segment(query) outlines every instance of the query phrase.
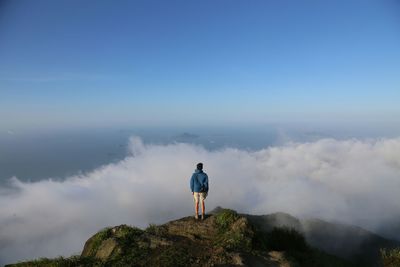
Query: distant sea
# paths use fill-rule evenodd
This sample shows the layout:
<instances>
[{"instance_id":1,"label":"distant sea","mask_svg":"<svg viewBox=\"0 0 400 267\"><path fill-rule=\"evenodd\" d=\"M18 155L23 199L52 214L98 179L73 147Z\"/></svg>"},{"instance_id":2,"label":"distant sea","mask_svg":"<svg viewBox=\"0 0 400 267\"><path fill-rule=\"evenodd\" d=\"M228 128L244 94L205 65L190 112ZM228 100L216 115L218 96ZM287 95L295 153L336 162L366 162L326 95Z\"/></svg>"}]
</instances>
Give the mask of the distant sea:
<instances>
[{"instance_id":1,"label":"distant sea","mask_svg":"<svg viewBox=\"0 0 400 267\"><path fill-rule=\"evenodd\" d=\"M32 182L44 179L62 180L70 176L91 171L102 165L117 162L127 156L129 139L132 135L141 137L145 144L166 144L180 142L200 145L210 150L222 149L228 147L249 150L258 150L272 146L281 145L292 141L297 142L312 141L323 138L335 138L339 139L382 136L380 132L364 131L339 131L335 128L307 127L303 124L292 127L286 127L278 125L268 125L261 127L196 127L187 128L181 127L172 127L137 129L102 129L59 131L36 133L28 133L6 130L0 131L0 185L6 185L10 178L14 176L23 181L28 181Z\"/></svg>"},{"instance_id":2,"label":"distant sea","mask_svg":"<svg viewBox=\"0 0 400 267\"><path fill-rule=\"evenodd\" d=\"M276 142L276 133L272 131L268 132L264 131L258 132L228 129L207 130L201 129L164 129L127 130L123 129L115 130L94 130L29 134L24 134L16 132L0 134L0 185L6 185L8 180L14 176L23 181L28 181L32 182L44 179L62 180L70 176L90 171L102 165L117 162L127 156L129 139L132 136L139 136L146 144L165 144L178 142L189 143L200 145L210 150L220 149L226 147L233 147L251 150L260 149L272 145Z\"/></svg>"}]
</instances>

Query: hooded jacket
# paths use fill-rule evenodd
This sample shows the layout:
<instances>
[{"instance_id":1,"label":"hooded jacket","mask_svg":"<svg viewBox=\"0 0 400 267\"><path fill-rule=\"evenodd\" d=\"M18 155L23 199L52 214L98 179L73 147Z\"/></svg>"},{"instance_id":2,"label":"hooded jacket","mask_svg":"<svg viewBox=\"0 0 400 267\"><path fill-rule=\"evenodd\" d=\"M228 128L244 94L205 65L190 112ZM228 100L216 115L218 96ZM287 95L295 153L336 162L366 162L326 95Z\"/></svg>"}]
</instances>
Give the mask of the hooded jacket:
<instances>
[{"instance_id":1,"label":"hooded jacket","mask_svg":"<svg viewBox=\"0 0 400 267\"><path fill-rule=\"evenodd\" d=\"M201 170L196 169L192 176L190 180L190 184L191 192L200 192L201 190L202 184L205 188L206 192L208 192L209 189L208 184L208 177L206 173Z\"/></svg>"}]
</instances>

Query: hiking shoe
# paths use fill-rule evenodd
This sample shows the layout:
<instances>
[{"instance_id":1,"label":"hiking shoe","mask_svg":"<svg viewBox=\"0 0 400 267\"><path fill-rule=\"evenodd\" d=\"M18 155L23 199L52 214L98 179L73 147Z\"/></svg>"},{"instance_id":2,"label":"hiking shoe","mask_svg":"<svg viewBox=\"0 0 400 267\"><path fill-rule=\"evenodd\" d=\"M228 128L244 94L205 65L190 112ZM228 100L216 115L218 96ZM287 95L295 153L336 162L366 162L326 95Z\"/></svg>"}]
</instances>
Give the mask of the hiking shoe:
<instances>
[{"instance_id":1,"label":"hiking shoe","mask_svg":"<svg viewBox=\"0 0 400 267\"><path fill-rule=\"evenodd\" d=\"M196 221L198 218L198 214L196 214L195 217Z\"/></svg>"}]
</instances>

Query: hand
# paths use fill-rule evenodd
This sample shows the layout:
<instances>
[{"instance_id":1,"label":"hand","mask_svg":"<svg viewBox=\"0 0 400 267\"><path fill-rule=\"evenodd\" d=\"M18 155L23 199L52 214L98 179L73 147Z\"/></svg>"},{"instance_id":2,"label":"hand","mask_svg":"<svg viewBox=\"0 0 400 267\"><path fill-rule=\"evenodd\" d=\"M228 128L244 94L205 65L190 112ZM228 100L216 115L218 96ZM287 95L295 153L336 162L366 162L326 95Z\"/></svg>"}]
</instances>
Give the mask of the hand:
<instances>
[{"instance_id":1,"label":"hand","mask_svg":"<svg viewBox=\"0 0 400 267\"><path fill-rule=\"evenodd\" d=\"M194 195L194 192L192 192L192 195Z\"/></svg>"}]
</instances>

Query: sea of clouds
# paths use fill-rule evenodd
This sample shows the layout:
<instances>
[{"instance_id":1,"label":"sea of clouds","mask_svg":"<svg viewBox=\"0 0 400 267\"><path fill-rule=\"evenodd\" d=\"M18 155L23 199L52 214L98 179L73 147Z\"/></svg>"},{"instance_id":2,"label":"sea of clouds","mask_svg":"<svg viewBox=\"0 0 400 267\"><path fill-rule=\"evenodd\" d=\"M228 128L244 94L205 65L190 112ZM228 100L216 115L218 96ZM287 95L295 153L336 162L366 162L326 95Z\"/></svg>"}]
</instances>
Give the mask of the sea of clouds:
<instances>
[{"instance_id":1,"label":"sea of clouds","mask_svg":"<svg viewBox=\"0 0 400 267\"><path fill-rule=\"evenodd\" d=\"M400 236L397 226L400 221L400 138L372 140L344 140L325 139L306 143L294 143L252 151L229 148L213 151L207 150L201 146L179 143L164 145L143 144L140 138L134 137L130 141L129 155L122 161L100 167L89 173L71 177L63 181L47 180L31 183L20 182L16 177L10 179L8 186L0 187L0 264L41 257L67 256L80 253L86 240L103 227L124 224L146 227L150 223L161 223L193 214L193 204L188 182L197 162L203 162L210 179L210 191L206 204L208 209L221 206L252 214L265 214L280 211L304 218L312 217L357 225L398 240Z\"/></svg>"}]
</instances>

